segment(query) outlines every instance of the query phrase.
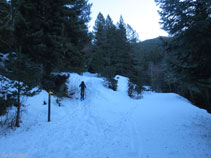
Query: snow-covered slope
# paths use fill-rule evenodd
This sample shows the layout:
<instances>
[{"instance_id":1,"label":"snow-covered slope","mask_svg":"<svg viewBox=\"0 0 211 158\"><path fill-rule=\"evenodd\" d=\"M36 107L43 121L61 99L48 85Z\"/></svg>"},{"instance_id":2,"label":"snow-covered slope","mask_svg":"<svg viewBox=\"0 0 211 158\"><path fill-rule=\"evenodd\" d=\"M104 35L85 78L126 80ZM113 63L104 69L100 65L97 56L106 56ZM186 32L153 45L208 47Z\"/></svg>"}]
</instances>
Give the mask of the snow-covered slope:
<instances>
[{"instance_id":1,"label":"snow-covered slope","mask_svg":"<svg viewBox=\"0 0 211 158\"><path fill-rule=\"evenodd\" d=\"M0 136L0 157L10 156L33 158L211 158L211 116L204 110L199 109L180 96L175 94L165 94L161 93L145 92L142 99L138 100L131 99L126 95L127 79L118 75L118 88L116 92L106 88L103 85L103 80L92 75L86 74L83 77L76 74L71 74L68 85L70 92L72 88L78 92L72 99L65 98L62 102L61 108L56 103L56 98L52 97L51 122L47 122L47 105L43 105L43 100L47 100L48 94L44 91L37 95L27 99L25 108L26 112L23 113L21 127L9 133L5 136ZM84 101L79 101L79 89L78 84L84 80L87 87Z\"/></svg>"}]
</instances>

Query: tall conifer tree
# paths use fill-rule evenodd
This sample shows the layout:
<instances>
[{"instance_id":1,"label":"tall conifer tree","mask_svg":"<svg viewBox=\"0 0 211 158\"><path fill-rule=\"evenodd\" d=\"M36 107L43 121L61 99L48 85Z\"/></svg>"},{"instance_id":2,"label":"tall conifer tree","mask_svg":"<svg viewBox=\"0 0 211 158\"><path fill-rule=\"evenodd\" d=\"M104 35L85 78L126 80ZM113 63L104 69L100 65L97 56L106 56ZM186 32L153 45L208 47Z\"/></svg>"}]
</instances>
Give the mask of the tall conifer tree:
<instances>
[{"instance_id":1,"label":"tall conifer tree","mask_svg":"<svg viewBox=\"0 0 211 158\"><path fill-rule=\"evenodd\" d=\"M204 104L203 106L209 105L211 110L210 100L211 90L211 75L210 71L211 63L211 56L210 52L211 42L211 23L210 10L211 2L208 0L187 0L181 1L173 0L175 1L165 0L155 0L157 4L161 9L159 12L161 16L161 22L163 29L167 31L170 34L174 36L173 39L168 46L168 52L167 57L168 65L173 76L177 78L177 82L182 88L184 93L181 95L189 96L193 102L197 103Z\"/></svg>"},{"instance_id":2,"label":"tall conifer tree","mask_svg":"<svg viewBox=\"0 0 211 158\"><path fill-rule=\"evenodd\" d=\"M89 40L87 23L90 19L89 17L91 4L88 4L88 0L72 1L71 0L65 1L66 0L58 1L54 0L46 1L48 0L40 1L42 0L35 1L29 0L22 4L20 10L25 20L25 26L21 26L26 28L24 39L21 41L25 41L27 45L23 49L24 53L28 54L32 58L37 62L43 65L44 70L45 74L49 74L53 71L58 70L64 70L68 71L68 66L70 71L73 67L83 68L83 56L81 52L85 44L85 42Z\"/></svg>"},{"instance_id":3,"label":"tall conifer tree","mask_svg":"<svg viewBox=\"0 0 211 158\"><path fill-rule=\"evenodd\" d=\"M0 52L2 52L7 53L5 52L11 51L12 47L10 42L11 40L10 36L9 36L11 31L10 22L11 15L10 12L11 8L9 4L6 0L0 0Z\"/></svg>"},{"instance_id":4,"label":"tall conifer tree","mask_svg":"<svg viewBox=\"0 0 211 158\"><path fill-rule=\"evenodd\" d=\"M105 19L101 12L99 13L95 22L94 31L94 52L92 57L92 61L90 65L90 71L97 72L97 73L101 73L103 71L105 62L104 58L105 50L106 35L105 24Z\"/></svg>"}]
</instances>

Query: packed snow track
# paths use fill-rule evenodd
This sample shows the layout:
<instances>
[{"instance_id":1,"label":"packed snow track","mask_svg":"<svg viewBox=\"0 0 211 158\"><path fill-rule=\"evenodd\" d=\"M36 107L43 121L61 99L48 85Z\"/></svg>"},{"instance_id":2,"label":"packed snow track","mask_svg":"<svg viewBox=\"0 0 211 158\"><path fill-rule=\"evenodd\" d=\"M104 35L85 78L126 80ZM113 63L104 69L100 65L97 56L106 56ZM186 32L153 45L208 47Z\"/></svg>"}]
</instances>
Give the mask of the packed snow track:
<instances>
[{"instance_id":1,"label":"packed snow track","mask_svg":"<svg viewBox=\"0 0 211 158\"><path fill-rule=\"evenodd\" d=\"M48 96L47 92L43 91L39 94L33 97L27 99L21 119L22 120L21 127L14 130L10 130L5 135L5 130L0 128L0 155L1 158L9 157L42 158L211 158L211 115L206 112L192 105L185 99L176 94L171 93L163 94L165 93L143 92L143 98L137 100L127 97L127 85L128 79L118 75L118 90L114 91L103 86L104 82L103 79L87 73L81 76L77 74L70 74L68 85L69 90L75 89L77 93L71 98L63 98L60 108L56 103L56 98L52 95L51 122L47 122L47 105L43 105L43 100L47 101ZM79 96L79 85L82 80L86 83L85 101L80 101Z\"/></svg>"}]
</instances>

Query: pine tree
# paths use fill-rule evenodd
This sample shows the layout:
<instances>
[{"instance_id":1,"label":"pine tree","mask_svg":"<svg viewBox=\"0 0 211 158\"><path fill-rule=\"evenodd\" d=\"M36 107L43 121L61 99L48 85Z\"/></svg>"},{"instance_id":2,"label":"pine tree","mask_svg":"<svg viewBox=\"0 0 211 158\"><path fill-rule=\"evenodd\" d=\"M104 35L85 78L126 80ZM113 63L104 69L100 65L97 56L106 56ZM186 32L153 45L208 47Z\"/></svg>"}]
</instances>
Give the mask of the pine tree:
<instances>
[{"instance_id":1,"label":"pine tree","mask_svg":"<svg viewBox=\"0 0 211 158\"><path fill-rule=\"evenodd\" d=\"M69 51L66 51L64 59L65 58L67 61L65 67L69 66L71 71L81 71L84 69L85 63L85 59L83 50L86 46L90 44L91 42L90 34L88 32L88 23L90 20L90 12L91 4L88 3L88 0L79 0L77 1L70 1L66 2L65 0L67 6L64 12L66 17L66 21L64 27L64 35L66 44L64 44L65 48Z\"/></svg>"},{"instance_id":2,"label":"pine tree","mask_svg":"<svg viewBox=\"0 0 211 158\"><path fill-rule=\"evenodd\" d=\"M160 13L162 18L163 28L173 35L178 35L174 37L173 42L169 45L169 49L172 53L170 54L171 58L170 64L171 64L173 69L179 73L183 72L185 79L198 84L203 83L208 84L211 77L209 69L211 61L211 56L209 52L211 37L210 31L211 21L208 11L210 2L201 0L202 1L184 1L180 2L168 1L159 2L161 1L156 2L161 5L162 10ZM174 20L171 16L175 16ZM172 8L175 7L175 9Z\"/></svg>"},{"instance_id":3,"label":"pine tree","mask_svg":"<svg viewBox=\"0 0 211 158\"><path fill-rule=\"evenodd\" d=\"M139 36L137 32L134 30L133 29L129 24L127 24L126 31L128 41L132 44L136 44L139 40Z\"/></svg>"},{"instance_id":4,"label":"pine tree","mask_svg":"<svg viewBox=\"0 0 211 158\"><path fill-rule=\"evenodd\" d=\"M62 70L71 71L71 68L78 67L78 68L83 67L83 55L81 51L86 43L84 42L89 40L87 23L89 20L90 9L91 5L85 0L75 1L67 0L69 1L58 1L54 0L48 1L40 1L42 0L34 1L30 0L21 4L20 11L23 17L25 24L19 26L20 29L25 29L24 35L22 41L27 44L23 49L23 53L27 54L37 62L43 65L44 73L48 75L53 71L57 71Z\"/></svg>"},{"instance_id":5,"label":"pine tree","mask_svg":"<svg viewBox=\"0 0 211 158\"><path fill-rule=\"evenodd\" d=\"M187 91L186 95L190 96L191 100L195 100L197 102L202 102L199 104L210 105L209 96L211 93L211 75L210 71L211 63L211 56L209 48L211 47L211 27L210 10L211 2L206 0L202 0L194 1L196 0L173 1L165 0L163 1L159 0L155 0L161 9L160 13L161 17L161 22L163 29L170 33L170 34L174 36L172 41L168 46L168 53L167 60L172 72L181 86L179 87L184 87L182 91ZM203 101L198 101L201 95Z\"/></svg>"},{"instance_id":6,"label":"pine tree","mask_svg":"<svg viewBox=\"0 0 211 158\"><path fill-rule=\"evenodd\" d=\"M130 55L131 48L130 47L129 42L127 38L126 29L126 24L125 24L123 19L122 16L121 16L119 21L117 25L117 32L116 39L118 39L116 43L116 54L114 58L115 60L114 62L116 66L117 70L117 74L119 74L125 76L129 76L132 64L132 59Z\"/></svg>"},{"instance_id":7,"label":"pine tree","mask_svg":"<svg viewBox=\"0 0 211 158\"><path fill-rule=\"evenodd\" d=\"M95 22L94 31L94 52L92 56L91 63L89 66L89 71L94 72L101 73L103 71L105 63L104 57L105 51L106 34L105 25L105 20L104 16L100 13L99 13Z\"/></svg>"},{"instance_id":8,"label":"pine tree","mask_svg":"<svg viewBox=\"0 0 211 158\"><path fill-rule=\"evenodd\" d=\"M105 51L104 60L105 58L105 63L104 72L103 70L104 76L105 76L111 80L116 74L116 68L114 64L114 60L113 60L116 55L116 42L117 29L115 25L114 25L112 20L110 16L109 15L106 17L105 28L106 34Z\"/></svg>"},{"instance_id":9,"label":"pine tree","mask_svg":"<svg viewBox=\"0 0 211 158\"><path fill-rule=\"evenodd\" d=\"M130 43L127 37L127 33L126 26L122 17L120 17L120 22L115 26L110 16L108 15L106 19L105 19L101 13L99 13L94 27L94 40L95 56L94 54L92 65L91 64L92 69L99 69L95 72L97 72L109 79L113 78L116 74L127 76L131 76L134 72L133 65L133 61L131 55L131 50Z\"/></svg>"},{"instance_id":10,"label":"pine tree","mask_svg":"<svg viewBox=\"0 0 211 158\"><path fill-rule=\"evenodd\" d=\"M11 41L9 34L10 36L10 30L11 32L9 24L10 20L10 8L11 10L10 6L6 0L0 0L0 52L4 52L5 53L11 50L11 46L10 39Z\"/></svg>"},{"instance_id":11,"label":"pine tree","mask_svg":"<svg viewBox=\"0 0 211 158\"><path fill-rule=\"evenodd\" d=\"M49 1L45 0L44 1L38 0L36 1L30 0L26 1L18 1L18 10L21 16L20 20L15 24L16 28L15 37L21 37L17 39L17 44L22 46L22 53L32 60L36 63L42 65L42 87L47 90L54 86L52 72L59 71L69 71L79 72L84 69L84 55L82 51L89 39L87 22L90 20L90 5L87 0L74 1L70 0L67 1L65 0L60 1L54 0Z\"/></svg>"},{"instance_id":12,"label":"pine tree","mask_svg":"<svg viewBox=\"0 0 211 158\"><path fill-rule=\"evenodd\" d=\"M115 25L114 25L112 20L109 15L108 15L106 19L104 17L101 13L99 13L96 20L94 28L94 50L95 52L93 56L92 65L90 65L92 69L99 73L103 76L109 78L111 78L115 76L116 72L116 70L112 62L113 58L114 55L115 57L116 49L116 45L115 47L116 39L116 34L117 30Z\"/></svg>"},{"instance_id":13,"label":"pine tree","mask_svg":"<svg viewBox=\"0 0 211 158\"><path fill-rule=\"evenodd\" d=\"M20 114L21 104L21 96L30 96L34 94L35 92L30 91L33 90L31 89L39 85L40 73L40 69L39 65L34 64L34 63L21 53L21 46L17 51L16 53L10 53L9 56L9 60L7 61L5 61L5 67L2 71L1 69L3 75L10 79L10 89L12 89L10 93L12 94L12 98L16 98L17 108L16 122L16 126L19 127Z\"/></svg>"}]
</instances>

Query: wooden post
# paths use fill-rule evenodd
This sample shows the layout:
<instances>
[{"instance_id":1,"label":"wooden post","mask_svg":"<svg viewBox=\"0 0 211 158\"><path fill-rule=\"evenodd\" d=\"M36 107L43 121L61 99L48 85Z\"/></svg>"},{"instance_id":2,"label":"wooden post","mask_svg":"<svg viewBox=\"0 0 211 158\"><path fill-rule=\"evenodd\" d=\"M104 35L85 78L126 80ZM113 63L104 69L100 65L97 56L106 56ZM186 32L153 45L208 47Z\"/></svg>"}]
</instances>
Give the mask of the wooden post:
<instances>
[{"instance_id":1,"label":"wooden post","mask_svg":"<svg viewBox=\"0 0 211 158\"><path fill-rule=\"evenodd\" d=\"M50 91L49 90L49 95L48 108L48 122L50 122L50 116L51 102L51 95L54 93Z\"/></svg>"},{"instance_id":2,"label":"wooden post","mask_svg":"<svg viewBox=\"0 0 211 158\"><path fill-rule=\"evenodd\" d=\"M17 99L18 106L17 109L16 122L16 127L20 127L19 123L20 113L20 105L21 107L20 102L20 85L18 85L18 90L17 94L18 92L17 96L18 94Z\"/></svg>"}]
</instances>

